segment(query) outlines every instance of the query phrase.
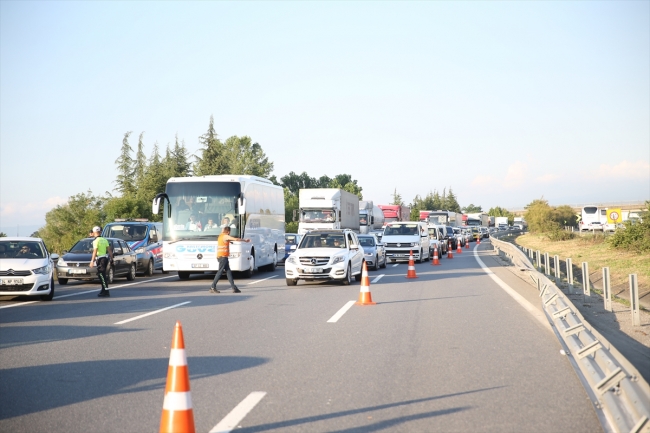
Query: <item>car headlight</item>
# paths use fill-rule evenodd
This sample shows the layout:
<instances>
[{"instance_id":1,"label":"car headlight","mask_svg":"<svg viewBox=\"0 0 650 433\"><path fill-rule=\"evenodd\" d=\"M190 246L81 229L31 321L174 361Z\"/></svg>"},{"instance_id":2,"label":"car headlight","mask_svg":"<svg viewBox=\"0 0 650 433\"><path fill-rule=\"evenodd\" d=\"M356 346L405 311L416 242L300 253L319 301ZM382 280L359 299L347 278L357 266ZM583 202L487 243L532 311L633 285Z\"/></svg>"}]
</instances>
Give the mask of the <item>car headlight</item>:
<instances>
[{"instance_id":1,"label":"car headlight","mask_svg":"<svg viewBox=\"0 0 650 433\"><path fill-rule=\"evenodd\" d=\"M60 258L57 262L57 266L59 266L66 267L67 265L67 264L64 260Z\"/></svg>"},{"instance_id":2,"label":"car headlight","mask_svg":"<svg viewBox=\"0 0 650 433\"><path fill-rule=\"evenodd\" d=\"M336 264L345 260L345 256L339 255L341 256L337 256L333 257L332 264L332 265Z\"/></svg>"},{"instance_id":3,"label":"car headlight","mask_svg":"<svg viewBox=\"0 0 650 433\"><path fill-rule=\"evenodd\" d=\"M136 255L137 254L143 254L145 252L145 248L144 247L140 247L135 250Z\"/></svg>"},{"instance_id":4,"label":"car headlight","mask_svg":"<svg viewBox=\"0 0 650 433\"><path fill-rule=\"evenodd\" d=\"M371 256L374 254L371 252L365 252L365 256Z\"/></svg>"},{"instance_id":5,"label":"car headlight","mask_svg":"<svg viewBox=\"0 0 650 433\"><path fill-rule=\"evenodd\" d=\"M51 269L49 263L48 265L40 268L34 269L32 271L33 273L38 274L42 274L46 275L49 274Z\"/></svg>"},{"instance_id":6,"label":"car headlight","mask_svg":"<svg viewBox=\"0 0 650 433\"><path fill-rule=\"evenodd\" d=\"M418 246L417 242L413 242L409 245L412 247L414 247Z\"/></svg>"},{"instance_id":7,"label":"car headlight","mask_svg":"<svg viewBox=\"0 0 650 433\"><path fill-rule=\"evenodd\" d=\"M295 257L291 256L286 260L289 263L297 265L298 263Z\"/></svg>"}]
</instances>

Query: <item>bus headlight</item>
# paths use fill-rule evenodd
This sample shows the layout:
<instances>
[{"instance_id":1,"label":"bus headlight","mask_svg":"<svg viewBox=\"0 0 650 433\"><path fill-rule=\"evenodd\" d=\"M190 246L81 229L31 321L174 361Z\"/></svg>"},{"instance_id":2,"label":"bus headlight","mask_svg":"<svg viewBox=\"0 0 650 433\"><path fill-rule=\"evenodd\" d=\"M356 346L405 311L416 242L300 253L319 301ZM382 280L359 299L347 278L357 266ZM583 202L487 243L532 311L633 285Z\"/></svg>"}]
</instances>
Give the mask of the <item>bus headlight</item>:
<instances>
[{"instance_id":1,"label":"bus headlight","mask_svg":"<svg viewBox=\"0 0 650 433\"><path fill-rule=\"evenodd\" d=\"M229 254L229 258L239 258L241 256L241 252L233 252Z\"/></svg>"},{"instance_id":2,"label":"bus headlight","mask_svg":"<svg viewBox=\"0 0 650 433\"><path fill-rule=\"evenodd\" d=\"M172 259L176 259L176 255L175 253L171 253L167 252L163 254L164 259L165 258Z\"/></svg>"}]
</instances>

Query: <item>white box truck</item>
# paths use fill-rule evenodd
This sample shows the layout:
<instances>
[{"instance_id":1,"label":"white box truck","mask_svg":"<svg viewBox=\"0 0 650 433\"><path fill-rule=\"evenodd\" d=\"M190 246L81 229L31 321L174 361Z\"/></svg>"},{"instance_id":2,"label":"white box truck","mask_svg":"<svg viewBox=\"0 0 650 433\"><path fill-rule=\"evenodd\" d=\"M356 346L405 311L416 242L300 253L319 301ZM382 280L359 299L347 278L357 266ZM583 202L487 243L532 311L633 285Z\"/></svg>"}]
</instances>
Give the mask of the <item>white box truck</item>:
<instances>
[{"instance_id":1,"label":"white box truck","mask_svg":"<svg viewBox=\"0 0 650 433\"><path fill-rule=\"evenodd\" d=\"M337 229L351 229L358 233L360 228L359 219L359 201L358 196L341 189L329 188L324 188L320 189L299 189L299 217L298 234L305 234L312 230Z\"/></svg>"},{"instance_id":2,"label":"white box truck","mask_svg":"<svg viewBox=\"0 0 650 433\"><path fill-rule=\"evenodd\" d=\"M508 224L508 217L496 217L495 220L495 226L498 228L500 228L505 227L507 230Z\"/></svg>"},{"instance_id":3,"label":"white box truck","mask_svg":"<svg viewBox=\"0 0 650 433\"><path fill-rule=\"evenodd\" d=\"M382 229L384 222L384 215L382 210L371 201L359 201L359 215L360 233L365 234L369 233L373 231Z\"/></svg>"}]
</instances>

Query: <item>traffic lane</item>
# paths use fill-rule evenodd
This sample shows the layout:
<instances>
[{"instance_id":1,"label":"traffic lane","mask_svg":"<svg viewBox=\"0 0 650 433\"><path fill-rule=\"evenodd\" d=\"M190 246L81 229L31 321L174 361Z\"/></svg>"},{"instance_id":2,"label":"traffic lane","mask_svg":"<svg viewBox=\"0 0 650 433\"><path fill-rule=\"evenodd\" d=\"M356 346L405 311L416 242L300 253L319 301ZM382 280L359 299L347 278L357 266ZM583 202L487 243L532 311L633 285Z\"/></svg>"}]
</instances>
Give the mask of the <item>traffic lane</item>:
<instances>
[{"instance_id":1,"label":"traffic lane","mask_svg":"<svg viewBox=\"0 0 650 433\"><path fill-rule=\"evenodd\" d=\"M179 312L170 311L112 328L112 332L71 340L48 341L28 347L14 347L11 351L11 362L0 371L4 379L0 396L0 431L30 431L52 429L49 420L57 419L55 431L146 431L156 427L159 420L166 377L172 329L176 320L189 321L189 317L198 317L207 325L215 311L228 308L228 302L245 300L247 295L233 294L224 296L210 295L205 290L186 290L185 297L192 300L191 307ZM195 356L191 365L192 377L198 381L205 376L228 373L231 369L248 368L265 361L254 357L238 357L233 361L227 357L212 354L204 357ZM80 317L86 327L117 319L104 313ZM112 297L105 300L97 300L85 305L106 308L116 299ZM176 297L167 293L160 298L170 300ZM202 288L202 282L191 282ZM164 282L168 287L174 283ZM125 302L130 298L126 297L120 303ZM133 297L134 303L141 300Z\"/></svg>"},{"instance_id":2,"label":"traffic lane","mask_svg":"<svg viewBox=\"0 0 650 433\"><path fill-rule=\"evenodd\" d=\"M377 305L352 308L337 324L319 333L317 343L298 342L284 351L300 351L302 357L289 359L270 375L280 387L265 386L267 396L245 420L243 431L327 431L349 429L371 430L388 427L398 431L451 431L484 430L518 430L525 425L527 431L563 431L580 426L577 431L597 431L601 429L585 393L565 359L559 355L559 345L550 334L506 295L487 276L477 285L466 285L459 279L440 282L411 281L370 287ZM556 396L558 383L563 385L562 395ZM465 264L475 266L468 262L453 265L458 268Z\"/></svg>"}]
</instances>

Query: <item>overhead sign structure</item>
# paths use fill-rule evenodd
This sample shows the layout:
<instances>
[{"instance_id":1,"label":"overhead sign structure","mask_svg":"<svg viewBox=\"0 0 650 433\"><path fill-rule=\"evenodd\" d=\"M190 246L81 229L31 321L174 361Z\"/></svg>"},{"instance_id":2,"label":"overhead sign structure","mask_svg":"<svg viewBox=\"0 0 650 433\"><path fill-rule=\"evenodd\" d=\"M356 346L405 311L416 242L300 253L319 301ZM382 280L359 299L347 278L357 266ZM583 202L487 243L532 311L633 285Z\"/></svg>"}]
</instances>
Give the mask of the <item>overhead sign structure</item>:
<instances>
[{"instance_id":1,"label":"overhead sign structure","mask_svg":"<svg viewBox=\"0 0 650 433\"><path fill-rule=\"evenodd\" d=\"M621 223L623 219L622 218L622 213L620 208L616 208L614 209L608 209L607 212L607 219L608 224L612 224Z\"/></svg>"}]
</instances>

